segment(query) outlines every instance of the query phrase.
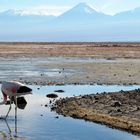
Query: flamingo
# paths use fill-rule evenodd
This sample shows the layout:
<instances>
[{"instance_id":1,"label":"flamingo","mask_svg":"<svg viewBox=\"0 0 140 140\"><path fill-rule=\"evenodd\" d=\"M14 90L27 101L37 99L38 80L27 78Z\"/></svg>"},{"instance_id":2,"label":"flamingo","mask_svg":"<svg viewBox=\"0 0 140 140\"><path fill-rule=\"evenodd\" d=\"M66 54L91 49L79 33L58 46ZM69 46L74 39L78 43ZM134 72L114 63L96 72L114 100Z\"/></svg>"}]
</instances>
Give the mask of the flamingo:
<instances>
[{"instance_id":1,"label":"flamingo","mask_svg":"<svg viewBox=\"0 0 140 140\"><path fill-rule=\"evenodd\" d=\"M3 96L3 100L4 101L0 102L0 106L1 105L8 103L7 100L8 102L7 98L9 97L10 101L10 106L8 111L5 117L3 118L5 119L7 118L10 111L12 107L11 106L13 99L15 103L15 120L17 117L17 97L24 95L31 94L32 94L31 91L32 93L32 89L19 82L15 81L6 81L2 83L1 89Z\"/></svg>"}]
</instances>

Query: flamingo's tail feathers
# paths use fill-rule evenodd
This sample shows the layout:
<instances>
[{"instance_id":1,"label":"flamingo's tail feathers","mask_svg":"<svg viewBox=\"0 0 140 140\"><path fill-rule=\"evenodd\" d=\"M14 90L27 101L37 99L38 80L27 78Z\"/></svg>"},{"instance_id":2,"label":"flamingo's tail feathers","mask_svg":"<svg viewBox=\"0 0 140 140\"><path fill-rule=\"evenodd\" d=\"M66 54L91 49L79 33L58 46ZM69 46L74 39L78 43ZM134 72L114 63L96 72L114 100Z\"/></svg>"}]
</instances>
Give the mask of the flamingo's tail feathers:
<instances>
[{"instance_id":1,"label":"flamingo's tail feathers","mask_svg":"<svg viewBox=\"0 0 140 140\"><path fill-rule=\"evenodd\" d=\"M17 91L17 93L21 93L32 92L32 89L26 86L21 86Z\"/></svg>"}]
</instances>

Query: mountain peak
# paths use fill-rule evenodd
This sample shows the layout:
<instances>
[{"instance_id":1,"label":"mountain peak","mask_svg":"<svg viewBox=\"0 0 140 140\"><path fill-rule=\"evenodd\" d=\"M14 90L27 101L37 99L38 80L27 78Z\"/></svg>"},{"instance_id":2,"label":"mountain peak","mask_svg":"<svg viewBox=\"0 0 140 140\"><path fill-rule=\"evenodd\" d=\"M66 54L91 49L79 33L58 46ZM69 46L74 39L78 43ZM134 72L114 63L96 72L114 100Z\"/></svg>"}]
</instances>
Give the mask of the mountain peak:
<instances>
[{"instance_id":1,"label":"mountain peak","mask_svg":"<svg viewBox=\"0 0 140 140\"><path fill-rule=\"evenodd\" d=\"M88 7L88 4L84 2L79 3L77 6L84 7Z\"/></svg>"},{"instance_id":2,"label":"mountain peak","mask_svg":"<svg viewBox=\"0 0 140 140\"><path fill-rule=\"evenodd\" d=\"M74 20L78 22L78 20L82 20L81 21L85 20L85 22L89 22L87 23L94 21L94 22L98 19L102 19L108 17L108 16L95 10L87 4L85 3L80 3L78 4L74 7L64 13L57 18L57 20L60 20L61 22L65 20L66 22L66 20L68 21L72 21Z\"/></svg>"},{"instance_id":3,"label":"mountain peak","mask_svg":"<svg viewBox=\"0 0 140 140\"><path fill-rule=\"evenodd\" d=\"M95 12L95 10L91 8L88 4L84 3L80 3L75 7L79 7L80 10L80 8L85 12L90 14L94 12Z\"/></svg>"},{"instance_id":4,"label":"mountain peak","mask_svg":"<svg viewBox=\"0 0 140 140\"><path fill-rule=\"evenodd\" d=\"M74 7L73 6L72 11L79 13L84 13L91 14L95 12L97 12L86 3L82 2L83 3L80 3Z\"/></svg>"}]
</instances>

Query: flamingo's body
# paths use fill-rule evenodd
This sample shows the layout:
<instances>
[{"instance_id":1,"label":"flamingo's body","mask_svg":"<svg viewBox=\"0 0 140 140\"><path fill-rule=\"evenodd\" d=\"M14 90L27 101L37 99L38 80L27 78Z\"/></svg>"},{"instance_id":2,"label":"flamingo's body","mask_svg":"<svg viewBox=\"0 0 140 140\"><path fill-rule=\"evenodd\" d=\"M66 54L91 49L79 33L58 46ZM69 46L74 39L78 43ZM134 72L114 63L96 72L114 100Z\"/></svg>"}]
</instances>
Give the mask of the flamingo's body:
<instances>
[{"instance_id":1,"label":"flamingo's body","mask_svg":"<svg viewBox=\"0 0 140 140\"><path fill-rule=\"evenodd\" d=\"M8 115L11 109L11 104L13 96L14 98L14 99L16 106L17 109L17 97L20 96L28 94L31 94L32 89L31 89L23 84L19 82L15 81L11 81L7 82L3 82L1 88L2 93L4 98L3 99L3 100L0 104L0 105L5 104L7 103L7 99L9 96L10 102L10 107L7 114L5 118L7 118Z\"/></svg>"}]
</instances>

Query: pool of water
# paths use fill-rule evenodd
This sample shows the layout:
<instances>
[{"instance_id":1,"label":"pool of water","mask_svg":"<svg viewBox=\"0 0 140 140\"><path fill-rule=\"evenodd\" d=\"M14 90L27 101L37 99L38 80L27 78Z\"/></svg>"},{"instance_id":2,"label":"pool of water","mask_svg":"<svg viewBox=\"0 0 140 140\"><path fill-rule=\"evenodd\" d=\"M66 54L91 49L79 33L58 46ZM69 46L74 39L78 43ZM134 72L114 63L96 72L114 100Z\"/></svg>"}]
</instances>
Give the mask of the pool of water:
<instances>
[{"instance_id":1,"label":"pool of water","mask_svg":"<svg viewBox=\"0 0 140 140\"><path fill-rule=\"evenodd\" d=\"M49 107L45 107L46 104L49 104L50 100L50 99L45 96L49 93L54 93L55 90L64 90L65 92L56 94L60 97L68 97L81 95L85 94L100 93L105 91L107 92L111 91L130 90L140 88L139 84L134 86L108 85L110 86L104 85L66 85L64 86L29 86L33 89L33 93L32 95L28 95L25 97L28 103L25 109L23 110L18 110L17 131L17 135L15 132L14 109L14 104L12 110L9 115L7 122L3 120L0 120L0 139L4 140L8 137L12 137L17 140L17 139L42 140L86 140L84 139L91 140L140 140L140 137L120 130L110 128L104 125L97 124L95 123L82 120L75 119L68 117L64 117L55 113L56 112L51 112ZM8 110L8 106L4 105L5 106L0 106L0 116L4 116ZM13 137L15 134L18 137ZM0 95L1 98L3 96L1 95ZM10 132L11 129L11 134Z\"/></svg>"}]
</instances>

